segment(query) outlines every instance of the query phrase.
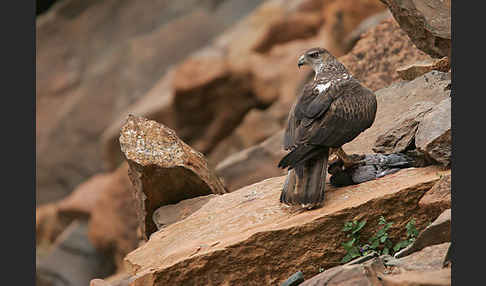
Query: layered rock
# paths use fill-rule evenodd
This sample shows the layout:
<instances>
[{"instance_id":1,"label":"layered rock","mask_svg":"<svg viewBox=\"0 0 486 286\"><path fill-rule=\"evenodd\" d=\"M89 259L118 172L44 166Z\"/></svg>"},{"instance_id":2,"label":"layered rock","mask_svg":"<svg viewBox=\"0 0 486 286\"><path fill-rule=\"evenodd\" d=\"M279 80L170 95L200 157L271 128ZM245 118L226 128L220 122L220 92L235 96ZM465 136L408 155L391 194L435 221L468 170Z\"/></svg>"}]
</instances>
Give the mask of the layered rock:
<instances>
[{"instance_id":1,"label":"layered rock","mask_svg":"<svg viewBox=\"0 0 486 286\"><path fill-rule=\"evenodd\" d=\"M137 1L121 2L114 0L93 1L67 0L59 3L36 19L36 154L50 154L36 158L37 174L36 203L41 204L62 198L68 194L78 185L94 174L103 171L102 154L99 144L99 137L107 126L130 105L145 94L163 75L169 66L183 59L191 52L208 43L211 38L218 34L262 1L224 1L226 5L208 5L210 1L198 1L192 0L180 2L148 1L141 4ZM116 163L111 170L117 168Z\"/></svg>"},{"instance_id":2,"label":"layered rock","mask_svg":"<svg viewBox=\"0 0 486 286\"><path fill-rule=\"evenodd\" d=\"M152 219L153 212L160 206L177 203L182 200L198 196L212 194L221 194L226 192L223 185L208 167L207 162L201 153L197 152L178 138L174 131L157 122L140 117L129 115L120 132L120 147L129 165L129 177L135 189L135 194L137 202L137 211L139 218L143 237L147 239L157 229Z\"/></svg>"},{"instance_id":3,"label":"layered rock","mask_svg":"<svg viewBox=\"0 0 486 286\"><path fill-rule=\"evenodd\" d=\"M350 187L337 188L327 185L326 200L322 208L303 212L281 205L278 200L285 177L272 178L221 196L198 197L184 201L175 206L162 207L182 210L189 205L197 205L197 209L189 216L180 216L163 228L153 234L148 242L129 254L125 260L135 283L142 283L146 285L171 284L203 284L212 285L244 283L248 285L277 284L299 270L310 276L318 274L320 267L325 269L337 265L345 253L340 244L346 237L341 230L344 222L355 219L377 220L380 215L384 215L391 221L396 223L389 231L389 237L397 237L412 215L416 220L417 228L422 229L429 218L438 216L443 209L431 207L426 209L418 207L418 202L424 193L432 187L442 173L447 174L451 171L440 171L436 166L416 169L412 168L403 170L380 179ZM363 237L369 236L372 227L363 229Z\"/></svg>"},{"instance_id":4,"label":"layered rock","mask_svg":"<svg viewBox=\"0 0 486 286\"><path fill-rule=\"evenodd\" d=\"M375 0L333 1L285 1L275 0L266 2L247 17L217 38L204 48L192 54L173 69L173 73L161 81L150 93L159 92L164 98L141 99L139 103L126 109L125 113L135 113L163 123L178 132L180 138L201 152L209 156L211 165L215 166L219 161L232 153L259 143L266 138L256 138L252 143L248 140L239 147L230 150L224 146L236 142L242 142L247 139L233 131L242 124L246 126L239 129L250 129L256 117L247 113L251 110L267 108L269 114L258 117L262 119L269 118L273 121L270 125L281 125L295 96L295 91L307 73L299 71L296 67L297 56L310 47L321 46L328 48L333 54L340 55L344 51L332 44L356 27L362 19L384 9L384 5ZM117 148L117 134L120 124L115 122L103 136L104 152L109 160L108 167L117 166L120 160ZM346 30L338 35L329 33L326 24L344 25ZM154 101L162 109L158 112L146 102ZM331 5L331 13L324 13Z\"/></svg>"},{"instance_id":5,"label":"layered rock","mask_svg":"<svg viewBox=\"0 0 486 286\"><path fill-rule=\"evenodd\" d=\"M401 27L408 35L417 47L433 57L440 58L446 56L450 58L451 52L451 1L447 0L443 1L439 0L399 0L380 0L386 4Z\"/></svg>"}]
</instances>

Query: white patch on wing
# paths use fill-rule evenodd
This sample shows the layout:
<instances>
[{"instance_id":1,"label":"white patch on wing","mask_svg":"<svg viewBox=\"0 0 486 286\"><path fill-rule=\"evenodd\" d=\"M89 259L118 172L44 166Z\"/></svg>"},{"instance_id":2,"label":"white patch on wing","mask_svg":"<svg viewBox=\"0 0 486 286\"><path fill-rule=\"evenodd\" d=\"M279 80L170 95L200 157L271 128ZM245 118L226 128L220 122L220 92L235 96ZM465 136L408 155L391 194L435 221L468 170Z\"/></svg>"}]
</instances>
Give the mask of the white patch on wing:
<instances>
[{"instance_id":1,"label":"white patch on wing","mask_svg":"<svg viewBox=\"0 0 486 286\"><path fill-rule=\"evenodd\" d=\"M323 93L325 91L330 87L331 83L332 82L329 82L325 84L320 84L316 85L315 90L316 88L319 92L319 94Z\"/></svg>"}]
</instances>

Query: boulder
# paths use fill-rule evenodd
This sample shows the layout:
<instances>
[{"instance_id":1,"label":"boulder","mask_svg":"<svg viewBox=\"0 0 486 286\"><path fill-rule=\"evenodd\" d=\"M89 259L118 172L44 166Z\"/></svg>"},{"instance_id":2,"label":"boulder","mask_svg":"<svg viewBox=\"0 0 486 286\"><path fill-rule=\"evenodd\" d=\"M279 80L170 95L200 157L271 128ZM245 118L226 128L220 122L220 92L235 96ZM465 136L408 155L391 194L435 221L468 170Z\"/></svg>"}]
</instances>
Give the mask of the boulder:
<instances>
[{"instance_id":1,"label":"boulder","mask_svg":"<svg viewBox=\"0 0 486 286\"><path fill-rule=\"evenodd\" d=\"M101 254L97 252L95 247L91 244L87 236L87 222L73 221L56 240L50 249L48 254L36 261L36 285L73 286L83 286L88 285L91 279L98 277L104 277L109 275L113 272L114 267L110 260Z\"/></svg>"},{"instance_id":2,"label":"boulder","mask_svg":"<svg viewBox=\"0 0 486 286\"><path fill-rule=\"evenodd\" d=\"M425 115L418 126L415 138L415 144L418 150L422 151L430 158L446 167L450 166L451 162L452 145L451 130L451 98L448 97L435 106L429 113Z\"/></svg>"},{"instance_id":3,"label":"boulder","mask_svg":"<svg viewBox=\"0 0 486 286\"><path fill-rule=\"evenodd\" d=\"M103 169L99 137L109 125L125 108L144 95L163 75L169 66L183 59L191 52L208 43L211 38L222 32L242 16L250 11L262 1L247 1L227 0L225 5L208 5L208 1L189 0L184 2L148 1L141 4L137 1L121 2L114 0L92 1L66 0L61 1L46 12L36 18L36 154L49 154L49 156L37 156L36 165L37 173L36 203L41 204L65 197L79 184Z\"/></svg>"},{"instance_id":4,"label":"boulder","mask_svg":"<svg viewBox=\"0 0 486 286\"><path fill-rule=\"evenodd\" d=\"M286 177L272 178L220 196L213 195L196 197L179 203L175 206L165 206L161 208L179 208L181 214L186 205L197 204L196 210L190 215L176 218L169 224L151 235L149 241L126 256L125 261L135 285L178 284L194 284L217 285L226 284L271 285L278 284L300 270L308 277L318 274L320 269L326 269L337 265L346 252L340 246L346 237L342 230L343 222L355 219L373 221L382 215L397 224L388 230L391 238L400 234L411 215L416 219L416 227L421 229L429 218L438 216L441 210L430 208L426 210L418 207L418 202L425 192L432 187L442 173L447 174L451 171L441 171L436 165L424 168L409 168L379 179L354 186L339 188L327 186L325 203L320 209L305 211L288 207L279 203L280 191ZM373 226L363 228L363 237L369 236Z\"/></svg>"},{"instance_id":5,"label":"boulder","mask_svg":"<svg viewBox=\"0 0 486 286\"><path fill-rule=\"evenodd\" d=\"M430 101L425 101L423 102L418 102L412 105L405 113L399 114L397 116L393 121L393 126L378 136L372 150L377 153L383 153L387 154L394 153L403 152L409 149L415 148L414 144L415 142L415 135L420 122L427 113L431 111L436 104Z\"/></svg>"},{"instance_id":6,"label":"boulder","mask_svg":"<svg viewBox=\"0 0 486 286\"><path fill-rule=\"evenodd\" d=\"M143 238L147 239L151 233L157 230L156 226L153 222L152 216L155 209L166 204L173 204L185 199L208 194L221 194L226 192L225 188L213 172L208 167L207 162L201 153L197 152L177 137L176 133L165 126L154 121L132 115L129 115L120 131L120 146L129 166L128 174L135 189L136 207L140 222Z\"/></svg>"},{"instance_id":7,"label":"boulder","mask_svg":"<svg viewBox=\"0 0 486 286\"><path fill-rule=\"evenodd\" d=\"M379 136L386 136L387 132L395 125L396 121L400 119L400 115L404 114L411 109L409 108L418 102L429 101L437 104L445 99L450 98L450 90L446 88L451 82L450 74L437 71L432 71L410 82L396 82L385 88L375 91L377 98L377 109L376 118L372 126L352 141L344 145L343 148L346 152L362 154L371 153ZM421 125L425 119L425 115L417 129L416 136L417 136ZM415 138L415 144L418 148L417 142L417 138ZM426 115L429 116L432 114L432 110Z\"/></svg>"},{"instance_id":8,"label":"boulder","mask_svg":"<svg viewBox=\"0 0 486 286\"><path fill-rule=\"evenodd\" d=\"M433 70L437 70L439 71L446 72L450 70L450 61L448 57L444 57L440 59L430 59L422 61L409 65L400 68L396 70L402 80L412 80L419 76L420 76Z\"/></svg>"},{"instance_id":9,"label":"boulder","mask_svg":"<svg viewBox=\"0 0 486 286\"><path fill-rule=\"evenodd\" d=\"M416 47L410 40L405 32L401 30L399 26L394 19L387 19L362 35L351 51L338 59L349 69L353 76L360 80L364 85L374 91L383 88L400 79L400 77L396 70L400 67L408 64L412 64L418 61L429 59L430 57Z\"/></svg>"},{"instance_id":10,"label":"boulder","mask_svg":"<svg viewBox=\"0 0 486 286\"><path fill-rule=\"evenodd\" d=\"M380 0L386 4L399 24L401 28L405 31L416 46L428 54L436 58L440 58L446 56L450 57L451 53L451 0L399 0Z\"/></svg>"}]
</instances>

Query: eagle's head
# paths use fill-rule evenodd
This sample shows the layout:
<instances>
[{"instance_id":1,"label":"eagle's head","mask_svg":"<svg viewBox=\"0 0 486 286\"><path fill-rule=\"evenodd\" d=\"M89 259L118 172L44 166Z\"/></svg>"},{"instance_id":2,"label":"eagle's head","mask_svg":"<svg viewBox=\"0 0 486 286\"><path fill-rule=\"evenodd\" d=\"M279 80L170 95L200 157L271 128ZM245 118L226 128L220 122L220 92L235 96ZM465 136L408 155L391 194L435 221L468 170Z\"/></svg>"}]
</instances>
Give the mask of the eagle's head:
<instances>
[{"instance_id":1,"label":"eagle's head","mask_svg":"<svg viewBox=\"0 0 486 286\"><path fill-rule=\"evenodd\" d=\"M326 49L322 48L313 48L308 50L298 58L298 66L299 68L304 65L308 65L312 67L315 71L320 67L325 64L329 61L333 60L334 58Z\"/></svg>"}]
</instances>

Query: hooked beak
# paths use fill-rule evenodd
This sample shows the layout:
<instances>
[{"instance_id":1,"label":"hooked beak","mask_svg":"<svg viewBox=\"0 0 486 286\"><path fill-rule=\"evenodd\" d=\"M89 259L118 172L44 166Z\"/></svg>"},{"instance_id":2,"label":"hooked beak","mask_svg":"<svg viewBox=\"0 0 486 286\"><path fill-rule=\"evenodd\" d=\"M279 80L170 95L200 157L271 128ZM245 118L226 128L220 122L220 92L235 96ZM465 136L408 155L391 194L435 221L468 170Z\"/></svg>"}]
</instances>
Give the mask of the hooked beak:
<instances>
[{"instance_id":1,"label":"hooked beak","mask_svg":"<svg viewBox=\"0 0 486 286\"><path fill-rule=\"evenodd\" d=\"M306 64L305 59L303 54L298 60L298 67L300 70L300 67Z\"/></svg>"}]
</instances>

